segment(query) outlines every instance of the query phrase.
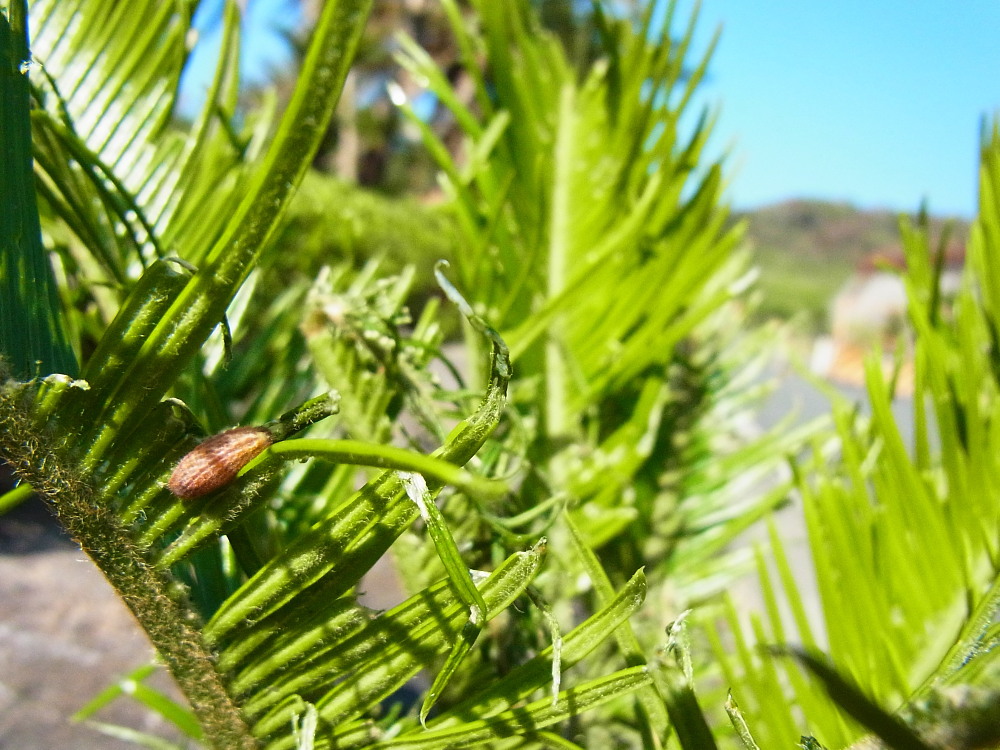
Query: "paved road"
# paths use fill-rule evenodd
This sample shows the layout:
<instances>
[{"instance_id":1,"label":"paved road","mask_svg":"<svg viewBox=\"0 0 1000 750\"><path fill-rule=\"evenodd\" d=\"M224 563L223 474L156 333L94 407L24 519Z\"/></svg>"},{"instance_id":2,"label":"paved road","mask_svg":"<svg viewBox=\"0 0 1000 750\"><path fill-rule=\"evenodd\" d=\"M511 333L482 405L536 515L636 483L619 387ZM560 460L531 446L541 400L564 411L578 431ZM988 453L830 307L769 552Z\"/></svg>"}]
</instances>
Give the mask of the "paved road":
<instances>
[{"instance_id":1,"label":"paved road","mask_svg":"<svg viewBox=\"0 0 1000 750\"><path fill-rule=\"evenodd\" d=\"M77 750L136 750L134 744L116 741L82 724L70 723L69 717L120 676L150 661L153 655L143 633L95 566L58 528L40 502L28 502L0 519L0 750L51 750L56 747ZM172 736L167 726L132 701L120 700L99 715L100 720L129 725L162 736ZM166 679L157 679L152 685L173 688Z\"/></svg>"}]
</instances>

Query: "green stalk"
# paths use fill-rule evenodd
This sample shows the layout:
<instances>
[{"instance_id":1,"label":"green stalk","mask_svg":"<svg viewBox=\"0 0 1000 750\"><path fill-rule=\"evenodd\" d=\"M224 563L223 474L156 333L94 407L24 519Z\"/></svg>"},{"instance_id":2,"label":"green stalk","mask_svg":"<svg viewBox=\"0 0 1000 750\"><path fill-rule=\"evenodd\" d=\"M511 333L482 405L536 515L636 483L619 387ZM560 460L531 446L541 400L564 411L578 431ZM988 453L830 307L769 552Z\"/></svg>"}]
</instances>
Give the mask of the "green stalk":
<instances>
[{"instance_id":1,"label":"green stalk","mask_svg":"<svg viewBox=\"0 0 1000 750\"><path fill-rule=\"evenodd\" d=\"M391 446L351 440L315 439L306 438L274 444L268 449L269 453L285 460L304 458L317 458L335 463L384 468L417 473L446 485L451 485L475 495L496 496L504 494L508 488L503 482L479 477L447 461L420 453Z\"/></svg>"},{"instance_id":2,"label":"green stalk","mask_svg":"<svg viewBox=\"0 0 1000 750\"><path fill-rule=\"evenodd\" d=\"M476 476L448 461L395 447L351 440L307 439L276 443L248 466L246 470L267 473L273 472L273 459L289 460L316 458L338 464L375 467L420 474L440 486L447 484L458 488L472 495L493 496L504 494L508 489L505 483ZM258 495L252 497L251 502L220 512L203 511L197 518L191 520L178 538L165 549L156 563L159 568L167 569L219 534L226 533L260 502L266 498ZM179 507L145 530L139 541L151 546L154 539L168 532L183 515L183 510ZM225 502L226 496L222 495L219 502Z\"/></svg>"}]
</instances>

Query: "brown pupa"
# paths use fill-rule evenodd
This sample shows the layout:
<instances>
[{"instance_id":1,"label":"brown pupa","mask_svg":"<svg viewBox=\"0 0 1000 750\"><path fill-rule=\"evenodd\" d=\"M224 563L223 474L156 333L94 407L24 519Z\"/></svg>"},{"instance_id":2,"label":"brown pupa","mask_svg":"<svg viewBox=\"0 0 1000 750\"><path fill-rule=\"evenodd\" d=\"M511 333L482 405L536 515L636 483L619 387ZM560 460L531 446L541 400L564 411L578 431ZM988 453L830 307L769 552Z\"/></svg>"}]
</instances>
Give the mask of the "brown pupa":
<instances>
[{"instance_id":1,"label":"brown pupa","mask_svg":"<svg viewBox=\"0 0 1000 750\"><path fill-rule=\"evenodd\" d=\"M174 495L184 500L191 500L223 488L235 479L239 471L273 443L273 438L267 430L257 427L236 427L208 438L180 459L168 482L168 487Z\"/></svg>"}]
</instances>

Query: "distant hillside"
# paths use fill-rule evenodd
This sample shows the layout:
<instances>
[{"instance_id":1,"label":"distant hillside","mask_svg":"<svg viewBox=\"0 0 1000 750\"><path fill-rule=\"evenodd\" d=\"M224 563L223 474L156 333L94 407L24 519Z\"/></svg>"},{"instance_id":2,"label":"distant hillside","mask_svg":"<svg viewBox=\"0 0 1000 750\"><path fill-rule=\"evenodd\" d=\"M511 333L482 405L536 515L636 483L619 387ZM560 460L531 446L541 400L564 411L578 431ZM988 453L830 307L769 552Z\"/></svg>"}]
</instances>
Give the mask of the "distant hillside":
<instances>
[{"instance_id":1,"label":"distant hillside","mask_svg":"<svg viewBox=\"0 0 1000 750\"><path fill-rule=\"evenodd\" d=\"M735 214L737 219L745 219L748 223L747 237L761 271L760 289L762 300L759 312L762 316L788 318L800 315L811 332L825 331L828 306L836 292L852 273L860 259L875 251L899 246L898 214L888 211L860 210L848 204L808 200L794 200ZM953 238L963 238L968 232L968 221L954 223ZM935 233L941 232L947 223L946 219L932 218Z\"/></svg>"}]
</instances>

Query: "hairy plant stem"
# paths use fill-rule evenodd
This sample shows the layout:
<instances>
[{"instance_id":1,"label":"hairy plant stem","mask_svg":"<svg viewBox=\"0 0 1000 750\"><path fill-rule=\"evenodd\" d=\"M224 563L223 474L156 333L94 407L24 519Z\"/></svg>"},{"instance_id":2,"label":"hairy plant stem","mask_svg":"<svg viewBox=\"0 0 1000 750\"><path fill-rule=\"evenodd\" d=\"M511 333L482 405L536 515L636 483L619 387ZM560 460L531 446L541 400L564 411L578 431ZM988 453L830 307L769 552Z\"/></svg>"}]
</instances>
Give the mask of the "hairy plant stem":
<instances>
[{"instance_id":1,"label":"hairy plant stem","mask_svg":"<svg viewBox=\"0 0 1000 750\"><path fill-rule=\"evenodd\" d=\"M202 640L199 617L187 602L183 587L173 580L169 572L157 570L92 485L80 477L66 451L41 437L35 423L22 409L11 388L0 394L0 458L7 460L20 480L30 483L55 513L59 521L97 565L142 626L191 705L204 731L204 740L212 747L228 750L259 747L239 709L230 696L215 665L215 657Z\"/></svg>"}]
</instances>

